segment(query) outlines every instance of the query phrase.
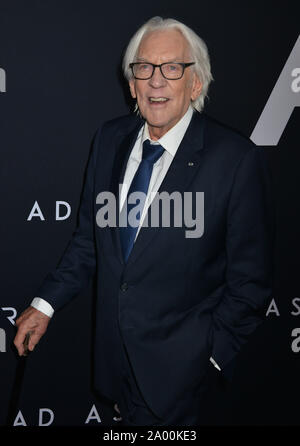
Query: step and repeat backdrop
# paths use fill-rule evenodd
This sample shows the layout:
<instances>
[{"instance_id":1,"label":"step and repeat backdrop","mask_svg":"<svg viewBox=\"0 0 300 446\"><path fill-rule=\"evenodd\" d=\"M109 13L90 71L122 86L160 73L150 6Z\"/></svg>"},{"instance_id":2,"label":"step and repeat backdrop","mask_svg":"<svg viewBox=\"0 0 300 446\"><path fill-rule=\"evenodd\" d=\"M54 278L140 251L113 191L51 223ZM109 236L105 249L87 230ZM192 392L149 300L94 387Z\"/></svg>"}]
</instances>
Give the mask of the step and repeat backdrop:
<instances>
[{"instance_id":1,"label":"step and repeat backdrop","mask_svg":"<svg viewBox=\"0 0 300 446\"><path fill-rule=\"evenodd\" d=\"M274 290L265 311L265 322L253 336L239 356L234 385L226 389L211 410L210 421L212 425L299 425L300 326L299 239L300 218L299 181L300 151L300 4L289 0L279 3L271 1L182 1L172 0L144 2L137 0L102 2L98 0L46 0L42 1L0 0L0 177L1 203L0 382L0 426L97 426L117 423L113 404L96 393L93 387L93 369L92 365L94 318L94 287L93 283L68 305L54 315L47 332L33 353L26 360L20 360L13 345L16 318L30 303L47 273L55 267L74 229L85 167L94 134L102 122L129 112L132 108L128 87L121 74L122 54L131 36L141 24L155 15L176 18L194 29L207 43L214 78L205 107L206 113L249 137L266 152L272 173L276 211L276 237L274 249Z\"/></svg>"}]
</instances>

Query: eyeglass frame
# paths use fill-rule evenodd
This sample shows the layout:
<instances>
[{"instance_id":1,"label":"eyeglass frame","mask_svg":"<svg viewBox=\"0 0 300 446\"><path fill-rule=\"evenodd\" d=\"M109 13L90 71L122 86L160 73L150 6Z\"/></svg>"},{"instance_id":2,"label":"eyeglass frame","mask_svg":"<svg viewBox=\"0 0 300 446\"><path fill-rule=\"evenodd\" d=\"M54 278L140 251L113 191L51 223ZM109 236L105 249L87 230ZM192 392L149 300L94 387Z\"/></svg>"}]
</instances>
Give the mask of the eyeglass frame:
<instances>
[{"instance_id":1,"label":"eyeglass frame","mask_svg":"<svg viewBox=\"0 0 300 446\"><path fill-rule=\"evenodd\" d=\"M184 74L186 68L190 66L195 64L196 62L183 63L179 62L167 62L160 64L153 64L149 62L134 62L129 64L130 69L131 67L132 73L134 78L140 80L147 80L151 79L154 73L156 67L159 67L162 75L165 79L170 80L178 80L182 78ZM166 64L174 64L181 65L183 69L182 71L182 75L178 78L168 78L164 75L161 67L164 65L168 65ZM152 73L150 77L144 78L139 78L134 75L134 65L140 65L142 64L147 64L152 66Z\"/></svg>"}]
</instances>

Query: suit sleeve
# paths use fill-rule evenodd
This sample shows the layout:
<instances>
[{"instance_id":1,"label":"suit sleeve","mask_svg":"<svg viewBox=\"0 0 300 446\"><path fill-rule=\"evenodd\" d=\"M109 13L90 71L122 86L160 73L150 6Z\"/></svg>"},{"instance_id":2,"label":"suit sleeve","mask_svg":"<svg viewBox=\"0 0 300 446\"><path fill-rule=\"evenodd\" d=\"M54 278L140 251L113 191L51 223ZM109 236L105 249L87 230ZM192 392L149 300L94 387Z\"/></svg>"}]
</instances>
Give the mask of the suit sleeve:
<instances>
[{"instance_id":1,"label":"suit sleeve","mask_svg":"<svg viewBox=\"0 0 300 446\"><path fill-rule=\"evenodd\" d=\"M101 130L99 127L94 138L85 173L77 218L76 228L62 256L55 269L48 274L37 291L36 295L48 302L56 311L79 294L80 291L86 287L95 273L96 263L94 223L94 204L93 200L94 194L95 170L99 139Z\"/></svg>"},{"instance_id":2,"label":"suit sleeve","mask_svg":"<svg viewBox=\"0 0 300 446\"><path fill-rule=\"evenodd\" d=\"M269 300L272 291L272 250L274 234L274 214L271 175L263 150L252 145L242 158L237 167L230 195L227 211L226 254L227 258L226 277L226 285L223 297L213 312L213 350L211 355L223 370L227 365L230 372L227 378L232 379L232 368L233 360L251 334L262 323L264 318L262 310Z\"/></svg>"}]
</instances>

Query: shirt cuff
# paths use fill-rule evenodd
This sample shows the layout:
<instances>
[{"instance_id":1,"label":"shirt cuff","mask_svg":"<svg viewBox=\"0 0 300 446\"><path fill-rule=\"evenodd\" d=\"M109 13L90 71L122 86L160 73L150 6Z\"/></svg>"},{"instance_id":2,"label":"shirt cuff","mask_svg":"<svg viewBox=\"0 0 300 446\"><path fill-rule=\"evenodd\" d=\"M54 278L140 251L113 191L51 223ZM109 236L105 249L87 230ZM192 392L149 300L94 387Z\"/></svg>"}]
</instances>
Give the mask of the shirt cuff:
<instances>
[{"instance_id":1,"label":"shirt cuff","mask_svg":"<svg viewBox=\"0 0 300 446\"><path fill-rule=\"evenodd\" d=\"M210 360L215 367L220 371L221 371L221 369L218 365L211 356Z\"/></svg>"},{"instance_id":2,"label":"shirt cuff","mask_svg":"<svg viewBox=\"0 0 300 446\"><path fill-rule=\"evenodd\" d=\"M51 318L53 316L54 310L52 306L46 301L44 299L37 297L35 297L31 303L31 306L45 314L49 317Z\"/></svg>"}]
</instances>

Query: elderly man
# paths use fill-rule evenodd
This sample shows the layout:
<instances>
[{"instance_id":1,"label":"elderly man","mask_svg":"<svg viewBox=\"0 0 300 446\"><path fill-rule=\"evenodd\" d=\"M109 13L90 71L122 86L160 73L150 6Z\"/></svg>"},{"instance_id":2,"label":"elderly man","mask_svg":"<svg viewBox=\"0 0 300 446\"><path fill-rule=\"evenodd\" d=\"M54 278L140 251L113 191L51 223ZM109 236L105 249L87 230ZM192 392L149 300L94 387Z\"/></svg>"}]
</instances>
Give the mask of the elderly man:
<instances>
[{"instance_id":1,"label":"elderly man","mask_svg":"<svg viewBox=\"0 0 300 446\"><path fill-rule=\"evenodd\" d=\"M23 343L26 333L30 333L29 350L33 350L46 329L52 314L78 294L94 275L97 280L97 320L95 334L95 383L97 388L119 406L124 425L166 426L202 424L208 388L221 375L227 376L243 344L262 321L260 311L271 294L271 232L270 178L263 152L248 140L203 114L202 110L212 76L206 45L190 28L175 20L155 17L142 26L132 38L125 53L123 66L132 96L136 101L136 113L107 122L97 131L88 165L79 212L78 225L56 269L47 276L37 292L37 296L17 321L18 331L14 342L21 356L24 352ZM158 225L151 225L148 218L157 196L163 192L183 197L188 191L193 199L182 206L184 213L192 211L203 221L202 230L188 236L186 218L182 224ZM101 192L108 192L116 198L116 224L105 224L101 218ZM141 205L135 213L135 224L130 224L129 215L136 203ZM174 218L178 205L178 200L168 214ZM134 201L135 192L143 194L145 200Z\"/></svg>"}]
</instances>

